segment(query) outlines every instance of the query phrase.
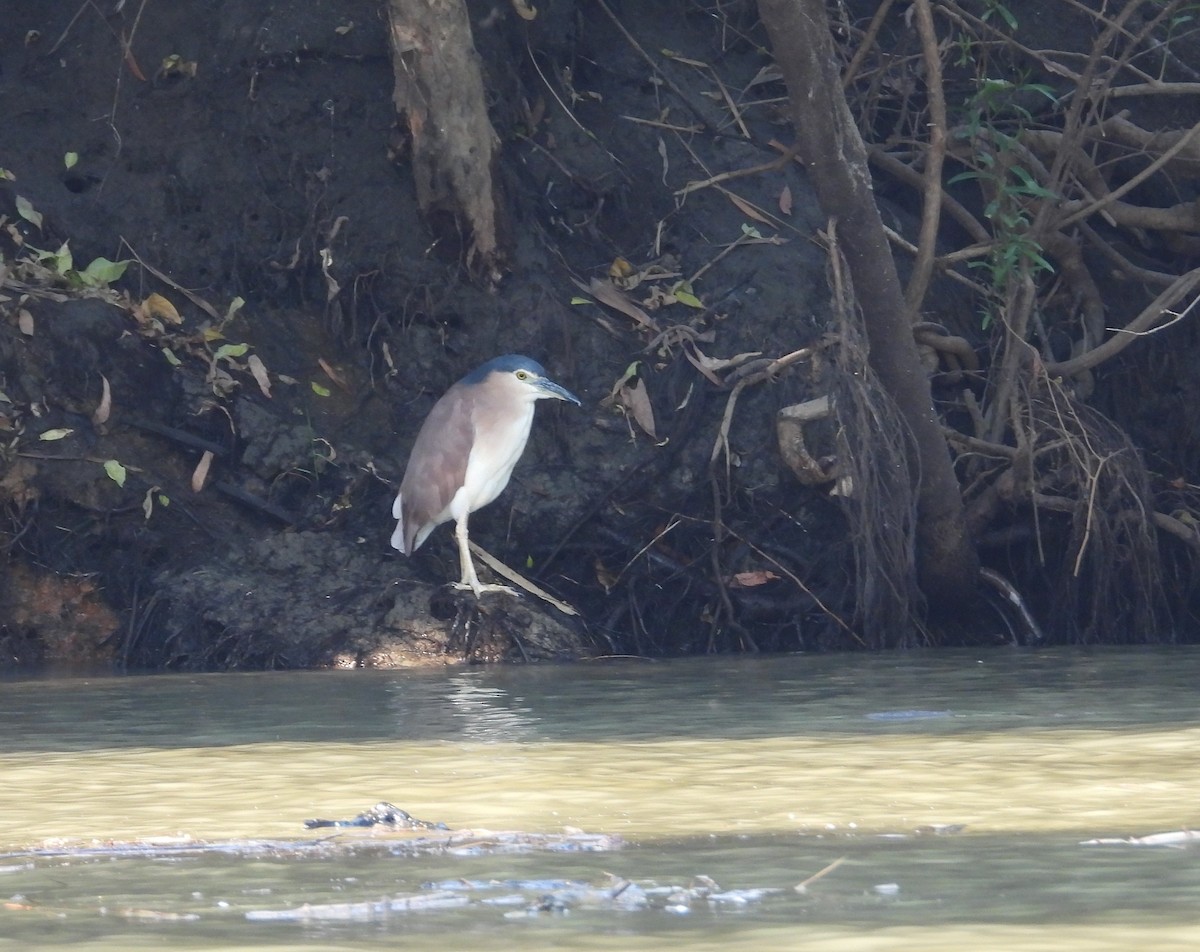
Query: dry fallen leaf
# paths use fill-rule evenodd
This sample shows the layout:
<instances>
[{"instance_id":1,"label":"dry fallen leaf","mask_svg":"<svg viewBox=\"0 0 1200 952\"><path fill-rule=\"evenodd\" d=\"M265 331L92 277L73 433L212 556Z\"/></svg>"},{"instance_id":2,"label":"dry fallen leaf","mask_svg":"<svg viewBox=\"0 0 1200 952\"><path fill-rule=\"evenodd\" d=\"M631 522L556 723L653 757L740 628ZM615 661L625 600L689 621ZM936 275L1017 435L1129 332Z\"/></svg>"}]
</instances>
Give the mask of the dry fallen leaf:
<instances>
[{"instance_id":1,"label":"dry fallen leaf","mask_svg":"<svg viewBox=\"0 0 1200 952\"><path fill-rule=\"evenodd\" d=\"M31 313L27 309L21 308L18 313L18 325L21 333L27 336L34 336L34 319Z\"/></svg>"},{"instance_id":2,"label":"dry fallen leaf","mask_svg":"<svg viewBox=\"0 0 1200 952\"><path fill-rule=\"evenodd\" d=\"M194 470L191 479L191 487L194 492L200 492L204 487L207 481L209 471L214 455L212 451L206 450Z\"/></svg>"},{"instance_id":3,"label":"dry fallen leaf","mask_svg":"<svg viewBox=\"0 0 1200 952\"><path fill-rule=\"evenodd\" d=\"M731 192L725 192L730 201L745 215L765 225L772 225L771 221L761 213L750 203Z\"/></svg>"},{"instance_id":4,"label":"dry fallen leaf","mask_svg":"<svg viewBox=\"0 0 1200 952\"><path fill-rule=\"evenodd\" d=\"M581 289L593 295L598 301L623 313L644 327L657 332L659 329L657 324L643 309L633 302L619 289L615 286L611 280L592 278L587 286L576 282Z\"/></svg>"},{"instance_id":5,"label":"dry fallen leaf","mask_svg":"<svg viewBox=\"0 0 1200 952\"><path fill-rule=\"evenodd\" d=\"M737 367L754 358L760 356L762 352L753 352L743 353L727 359L710 357L703 353L696 345L694 341L684 341L683 347L686 358L710 381L718 386L724 386L727 382L716 376L715 371Z\"/></svg>"},{"instance_id":6,"label":"dry fallen leaf","mask_svg":"<svg viewBox=\"0 0 1200 952\"><path fill-rule=\"evenodd\" d=\"M657 441L656 427L653 411L644 381L639 378L632 386L628 385L622 387L619 396L620 402L633 417L638 426L652 439Z\"/></svg>"},{"instance_id":7,"label":"dry fallen leaf","mask_svg":"<svg viewBox=\"0 0 1200 952\"><path fill-rule=\"evenodd\" d=\"M608 270L608 276L615 281L619 281L627 278L634 273L633 267L627 260L622 257L618 256L611 263Z\"/></svg>"},{"instance_id":8,"label":"dry fallen leaf","mask_svg":"<svg viewBox=\"0 0 1200 952\"><path fill-rule=\"evenodd\" d=\"M634 378L638 373L639 361L632 361L625 370L621 377L617 379L610 390L609 395L601 400L600 404L604 407L608 407L613 405L617 402L620 392L630 380Z\"/></svg>"},{"instance_id":9,"label":"dry fallen leaf","mask_svg":"<svg viewBox=\"0 0 1200 952\"><path fill-rule=\"evenodd\" d=\"M534 20L538 14L537 8L526 2L526 0L512 0L512 4L515 11L523 20L530 21Z\"/></svg>"},{"instance_id":10,"label":"dry fallen leaf","mask_svg":"<svg viewBox=\"0 0 1200 952\"><path fill-rule=\"evenodd\" d=\"M792 212L792 194L789 186L785 185L779 197L779 208L782 214L786 216L790 216Z\"/></svg>"},{"instance_id":11,"label":"dry fallen leaf","mask_svg":"<svg viewBox=\"0 0 1200 952\"><path fill-rule=\"evenodd\" d=\"M158 293L152 293L142 303L144 313L152 317L157 317L170 324L179 325L183 322L177 310L171 301Z\"/></svg>"},{"instance_id":12,"label":"dry fallen leaf","mask_svg":"<svg viewBox=\"0 0 1200 952\"><path fill-rule=\"evenodd\" d=\"M350 386L342 376L326 361L322 358L318 358L318 363L321 368L330 379L340 388L346 393L350 393Z\"/></svg>"},{"instance_id":13,"label":"dry fallen leaf","mask_svg":"<svg viewBox=\"0 0 1200 952\"><path fill-rule=\"evenodd\" d=\"M247 359L247 366L259 386L261 391L266 398L272 398L269 374L262 360L256 354L252 354Z\"/></svg>"},{"instance_id":14,"label":"dry fallen leaf","mask_svg":"<svg viewBox=\"0 0 1200 952\"><path fill-rule=\"evenodd\" d=\"M146 82L146 78L144 74L141 70L132 52L131 44L125 40L124 36L121 38L125 48L124 60L127 67L132 75L141 82Z\"/></svg>"},{"instance_id":15,"label":"dry fallen leaf","mask_svg":"<svg viewBox=\"0 0 1200 952\"><path fill-rule=\"evenodd\" d=\"M598 556L594 561L593 566L596 579L604 589L608 595L618 582L618 576L608 569Z\"/></svg>"},{"instance_id":16,"label":"dry fallen leaf","mask_svg":"<svg viewBox=\"0 0 1200 952\"><path fill-rule=\"evenodd\" d=\"M102 394L100 402L92 415L92 423L96 425L101 425L107 422L110 416L112 400L111 397L111 388L106 376L101 375L102 387Z\"/></svg>"},{"instance_id":17,"label":"dry fallen leaf","mask_svg":"<svg viewBox=\"0 0 1200 952\"><path fill-rule=\"evenodd\" d=\"M686 357L692 365L704 375L708 380L716 386L720 387L724 387L724 382L715 374L711 368L707 366L708 358L695 348L689 346L685 341L684 348L684 352Z\"/></svg>"},{"instance_id":18,"label":"dry fallen leaf","mask_svg":"<svg viewBox=\"0 0 1200 952\"><path fill-rule=\"evenodd\" d=\"M752 571L737 573L732 576L731 582L735 587L746 588L759 586L771 581L778 580L780 576L768 570L760 570L756 571Z\"/></svg>"}]
</instances>

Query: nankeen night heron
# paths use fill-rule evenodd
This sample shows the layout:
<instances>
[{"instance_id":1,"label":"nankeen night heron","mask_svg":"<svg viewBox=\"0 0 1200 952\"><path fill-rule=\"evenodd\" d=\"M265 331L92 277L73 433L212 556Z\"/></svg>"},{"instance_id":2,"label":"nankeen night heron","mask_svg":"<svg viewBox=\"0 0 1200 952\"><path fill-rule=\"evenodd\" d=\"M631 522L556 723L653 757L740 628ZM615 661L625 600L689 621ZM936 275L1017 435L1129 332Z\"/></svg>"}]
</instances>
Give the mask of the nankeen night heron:
<instances>
[{"instance_id":1,"label":"nankeen night heron","mask_svg":"<svg viewBox=\"0 0 1200 952\"><path fill-rule=\"evenodd\" d=\"M417 435L392 512L398 522L390 540L392 547L410 556L439 524L454 520L462 578L454 587L473 590L477 598L485 592L514 592L506 586L480 584L468 546L468 515L495 500L508 484L514 468L527 445L537 400L551 398L582 404L576 396L548 377L543 367L529 357L508 354L488 361L458 381L435 403Z\"/></svg>"}]
</instances>

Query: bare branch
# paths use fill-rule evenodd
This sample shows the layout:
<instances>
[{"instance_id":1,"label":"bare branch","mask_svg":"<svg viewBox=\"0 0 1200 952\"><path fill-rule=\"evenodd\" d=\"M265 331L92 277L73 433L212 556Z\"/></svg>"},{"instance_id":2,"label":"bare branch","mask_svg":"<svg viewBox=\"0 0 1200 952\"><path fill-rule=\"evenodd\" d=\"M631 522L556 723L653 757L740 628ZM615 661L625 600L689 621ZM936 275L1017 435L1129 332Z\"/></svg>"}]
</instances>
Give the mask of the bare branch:
<instances>
[{"instance_id":1,"label":"bare branch","mask_svg":"<svg viewBox=\"0 0 1200 952\"><path fill-rule=\"evenodd\" d=\"M942 170L945 156L947 119L938 42L929 0L914 0L914 7L926 73L926 82L929 99L929 143L925 158L925 176L924 199L917 255L912 274L905 292L905 299L909 321L916 323L932 273L940 218Z\"/></svg>"},{"instance_id":2,"label":"bare branch","mask_svg":"<svg viewBox=\"0 0 1200 952\"><path fill-rule=\"evenodd\" d=\"M1070 376L1095 367L1121 352L1143 332L1151 328L1182 299L1200 287L1200 268L1196 268L1179 277L1173 284L1162 292L1132 321L1101 344L1086 353L1065 361L1046 364L1046 371L1052 375Z\"/></svg>"}]
</instances>

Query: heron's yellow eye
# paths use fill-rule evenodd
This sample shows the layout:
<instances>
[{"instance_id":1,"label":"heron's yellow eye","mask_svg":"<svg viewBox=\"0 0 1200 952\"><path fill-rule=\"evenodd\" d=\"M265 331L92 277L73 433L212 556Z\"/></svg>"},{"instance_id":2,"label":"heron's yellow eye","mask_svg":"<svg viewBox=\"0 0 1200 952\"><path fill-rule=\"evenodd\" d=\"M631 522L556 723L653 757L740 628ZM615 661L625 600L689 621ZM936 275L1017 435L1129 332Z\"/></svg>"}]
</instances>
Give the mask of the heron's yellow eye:
<instances>
[{"instance_id":1,"label":"heron's yellow eye","mask_svg":"<svg viewBox=\"0 0 1200 952\"><path fill-rule=\"evenodd\" d=\"M524 381L528 378L528 373L524 370L517 370L516 375L517 379Z\"/></svg>"}]
</instances>

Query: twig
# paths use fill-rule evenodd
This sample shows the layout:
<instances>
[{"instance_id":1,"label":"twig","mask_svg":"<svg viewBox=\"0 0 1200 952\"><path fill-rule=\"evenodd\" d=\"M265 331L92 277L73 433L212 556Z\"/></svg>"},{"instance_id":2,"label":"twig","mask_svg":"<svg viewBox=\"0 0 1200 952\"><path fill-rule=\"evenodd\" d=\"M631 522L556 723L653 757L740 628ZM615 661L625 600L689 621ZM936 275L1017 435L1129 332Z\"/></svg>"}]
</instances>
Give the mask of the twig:
<instances>
[{"instance_id":1,"label":"twig","mask_svg":"<svg viewBox=\"0 0 1200 952\"><path fill-rule=\"evenodd\" d=\"M895 0L883 0L876 10L850 62L844 71L842 81L843 89L848 89L855 79L862 64L873 48L879 33Z\"/></svg>"},{"instance_id":2,"label":"twig","mask_svg":"<svg viewBox=\"0 0 1200 952\"><path fill-rule=\"evenodd\" d=\"M789 580L814 601L818 608L822 611L850 636L853 640L863 647L867 647L866 643L854 629L832 609L825 604L818 595L805 585L801 579L768 553L743 536L737 535L738 540L751 549L757 555L784 574Z\"/></svg>"},{"instance_id":3,"label":"twig","mask_svg":"<svg viewBox=\"0 0 1200 952\"><path fill-rule=\"evenodd\" d=\"M747 168L732 170L716 174L704 180L691 182L672 193L677 197L682 197L692 192L713 186L719 183L735 179L767 172L775 171L783 167L797 155L797 151L794 146L790 151L779 158L766 163Z\"/></svg>"},{"instance_id":4,"label":"twig","mask_svg":"<svg viewBox=\"0 0 1200 952\"><path fill-rule=\"evenodd\" d=\"M1100 482L1100 478L1105 465L1111 457L1111 454L1099 459L1095 469L1087 471L1090 484L1088 494L1084 532L1078 548L1072 574L1075 578L1079 578L1084 557L1090 541L1096 516L1096 496Z\"/></svg>"},{"instance_id":5,"label":"twig","mask_svg":"<svg viewBox=\"0 0 1200 952\"><path fill-rule=\"evenodd\" d=\"M86 0L79 8L69 22L58 39L47 52L48 56L54 54L64 42L77 21L86 9L90 6L96 7L91 0Z\"/></svg>"},{"instance_id":6,"label":"twig","mask_svg":"<svg viewBox=\"0 0 1200 952\"><path fill-rule=\"evenodd\" d=\"M589 131L575 115L571 109L563 100L543 72L528 41L526 41L526 49L531 63L547 90L570 120L587 136L594 138Z\"/></svg>"},{"instance_id":7,"label":"twig","mask_svg":"<svg viewBox=\"0 0 1200 952\"><path fill-rule=\"evenodd\" d=\"M845 861L847 857L843 856L835 860L814 874L795 886L794 889L799 892L804 891L807 886L817 881L833 871Z\"/></svg>"},{"instance_id":8,"label":"twig","mask_svg":"<svg viewBox=\"0 0 1200 952\"><path fill-rule=\"evenodd\" d=\"M926 86L929 98L929 142L925 159L924 197L917 255L905 294L909 323L916 323L932 274L940 217L942 194L942 170L945 158L947 118L941 70L941 58L929 0L913 0L926 73Z\"/></svg>"},{"instance_id":9,"label":"twig","mask_svg":"<svg viewBox=\"0 0 1200 952\"><path fill-rule=\"evenodd\" d=\"M115 133L116 125L116 114L121 88L122 68L128 68L131 61L136 65L136 61L132 57L132 44L137 31L148 0L141 0L127 39L122 35L121 39L122 45L122 57L115 84L112 108L110 114L109 121Z\"/></svg>"},{"instance_id":10,"label":"twig","mask_svg":"<svg viewBox=\"0 0 1200 952\"><path fill-rule=\"evenodd\" d=\"M1077 222L1094 214L1117 201L1121 197L1133 190L1183 151L1200 131L1200 123L1196 123L1169 148L1156 159L1134 176L1102 197L1058 221L1051 223L1059 230L1064 230Z\"/></svg>"},{"instance_id":11,"label":"twig","mask_svg":"<svg viewBox=\"0 0 1200 952\"><path fill-rule=\"evenodd\" d=\"M622 114L620 118L636 123L679 133L685 133L692 134L703 131L702 127L697 125L691 126L682 126L665 122L627 115Z\"/></svg>"},{"instance_id":12,"label":"twig","mask_svg":"<svg viewBox=\"0 0 1200 952\"><path fill-rule=\"evenodd\" d=\"M757 646L749 632L738 622L725 580L720 549L728 530L724 524L721 488L717 473L717 460L722 447L725 451L726 463L725 481L728 486L730 475L729 471L730 459L728 440L733 411L740 393L748 384L748 377L738 381L728 399L720 428L711 453L708 470L712 497L712 541L709 550L713 578L729 625L747 640L753 651L757 652Z\"/></svg>"},{"instance_id":13,"label":"twig","mask_svg":"<svg viewBox=\"0 0 1200 952\"><path fill-rule=\"evenodd\" d=\"M1026 629L1027 635L1027 643L1035 644L1045 641L1045 636L1024 599L1012 583L995 571L983 566L980 570L980 578L992 586L1014 607Z\"/></svg>"},{"instance_id":14,"label":"twig","mask_svg":"<svg viewBox=\"0 0 1200 952\"><path fill-rule=\"evenodd\" d=\"M634 50L650 67L654 74L666 84L692 114L702 123L704 130L711 133L716 132L698 107L693 104L689 98L683 91L646 52L637 40L627 29L604 0L594 0L597 4L613 23L621 34Z\"/></svg>"},{"instance_id":15,"label":"twig","mask_svg":"<svg viewBox=\"0 0 1200 952\"><path fill-rule=\"evenodd\" d=\"M573 616L578 615L578 611L568 604L554 597L534 583L520 574L486 551L473 541L468 540L469 549L482 561L499 575L537 597L547 602L565 614Z\"/></svg>"},{"instance_id":16,"label":"twig","mask_svg":"<svg viewBox=\"0 0 1200 952\"><path fill-rule=\"evenodd\" d=\"M724 578L724 572L720 557L720 544L728 531L723 522L720 484L717 474L717 460L724 449L726 466L725 479L728 484L730 463L729 436L733 414L739 395L746 387L766 380L797 361L811 355L811 348L804 348L766 363L762 369L738 380L728 398L720 427L710 455L709 472L713 503L713 541L710 551L714 581L717 586L728 622L750 646L751 650L757 652L758 648L751 635L737 620ZM820 604L819 600L788 571L780 567Z\"/></svg>"},{"instance_id":17,"label":"twig","mask_svg":"<svg viewBox=\"0 0 1200 952\"><path fill-rule=\"evenodd\" d=\"M974 241L983 244L992 242L992 236L975 215L952 196L939 189L939 199L947 214L966 230ZM869 146L868 157L870 161L884 171L899 179L906 184L924 189L926 179L903 162L891 155L879 146Z\"/></svg>"},{"instance_id":18,"label":"twig","mask_svg":"<svg viewBox=\"0 0 1200 952\"><path fill-rule=\"evenodd\" d=\"M1138 338L1140 332L1149 329L1177 302L1200 287L1200 268L1196 268L1179 277L1167 288L1162 291L1139 315L1109 338L1088 352L1062 362L1048 363L1045 368L1050 375L1069 377L1095 367L1114 356Z\"/></svg>"},{"instance_id":19,"label":"twig","mask_svg":"<svg viewBox=\"0 0 1200 952\"><path fill-rule=\"evenodd\" d=\"M1170 515L1153 510L1150 514L1151 520L1156 527L1173 535L1193 548L1200 549L1200 535L1195 528Z\"/></svg>"},{"instance_id":20,"label":"twig","mask_svg":"<svg viewBox=\"0 0 1200 952\"><path fill-rule=\"evenodd\" d=\"M965 286L981 297L986 297L990 292L987 287L948 266L963 260L970 260L983 257L989 253L989 247L971 246L970 248L940 256L936 260L937 265L942 268L945 276ZM916 246L885 224L884 232L890 243L915 256L917 250Z\"/></svg>"},{"instance_id":21,"label":"twig","mask_svg":"<svg viewBox=\"0 0 1200 952\"><path fill-rule=\"evenodd\" d=\"M975 452L994 457L1011 460L1017 457L1019 450L1009 445L986 440L964 434L949 427L942 428L948 442L960 445Z\"/></svg>"},{"instance_id":22,"label":"twig","mask_svg":"<svg viewBox=\"0 0 1200 952\"><path fill-rule=\"evenodd\" d=\"M741 114L717 72L709 66L710 74L717 85L727 106L731 113L744 139L751 139L751 135L743 119Z\"/></svg>"},{"instance_id":23,"label":"twig","mask_svg":"<svg viewBox=\"0 0 1200 952\"><path fill-rule=\"evenodd\" d=\"M756 239L744 234L727 245L715 256L707 262L689 278L687 283L692 286L702 277L704 273L737 248L745 245L763 243L763 239Z\"/></svg>"},{"instance_id":24,"label":"twig","mask_svg":"<svg viewBox=\"0 0 1200 952\"><path fill-rule=\"evenodd\" d=\"M1113 98L1154 95L1185 95L1194 96L1200 94L1200 83L1192 82L1165 82L1154 81L1150 82L1111 87L1107 91L1107 95Z\"/></svg>"},{"instance_id":25,"label":"twig","mask_svg":"<svg viewBox=\"0 0 1200 952\"><path fill-rule=\"evenodd\" d=\"M678 517L672 517L665 526L628 559L617 574L610 587L615 587L628 569L639 559L650 552L651 548L655 546L669 533L683 521ZM673 564L671 566L672 571L681 571L683 567Z\"/></svg>"},{"instance_id":26,"label":"twig","mask_svg":"<svg viewBox=\"0 0 1200 952\"><path fill-rule=\"evenodd\" d=\"M1063 121L1063 149L1056 155L1045 186L1053 191L1061 191L1060 186L1065 180L1073 150L1078 147L1084 130L1083 114L1089 103L1094 111L1097 97L1095 86L1102 56L1118 32L1124 29L1124 24L1140 5L1140 0L1126 0L1124 6L1094 41L1083 69L1076 82L1075 90ZM1035 234L1046 234L1052 229L1064 229L1071 220L1055 220L1056 209L1048 201L1039 207L1032 229ZM1110 193L1105 204L1119 196Z\"/></svg>"},{"instance_id":27,"label":"twig","mask_svg":"<svg viewBox=\"0 0 1200 952\"><path fill-rule=\"evenodd\" d=\"M163 282L181 293L194 304L219 323L223 318L213 306L193 292L174 281L161 271L151 266L141 258L133 247L122 237L121 242L128 250L140 266Z\"/></svg>"},{"instance_id":28,"label":"twig","mask_svg":"<svg viewBox=\"0 0 1200 952\"><path fill-rule=\"evenodd\" d=\"M1200 295L1191 301L1181 312L1175 313L1168 311L1163 313L1172 313L1172 318L1165 323L1144 331L1135 331L1119 328L1107 328L1110 332L1131 334L1143 337L1150 336L1168 328L1185 319L1200 302Z\"/></svg>"},{"instance_id":29,"label":"twig","mask_svg":"<svg viewBox=\"0 0 1200 952\"><path fill-rule=\"evenodd\" d=\"M750 214L746 210L751 209L758 220L780 229L785 229L800 234L800 229L768 211L718 184L711 185L728 198L745 214ZM747 235L743 235L697 272L690 280L694 281L734 248L744 244L766 243L779 244L785 240L777 237L767 238L753 238ZM680 143L700 169L709 174L710 179L715 178L695 151L681 136ZM785 147L773 140L770 145L784 152Z\"/></svg>"}]
</instances>

